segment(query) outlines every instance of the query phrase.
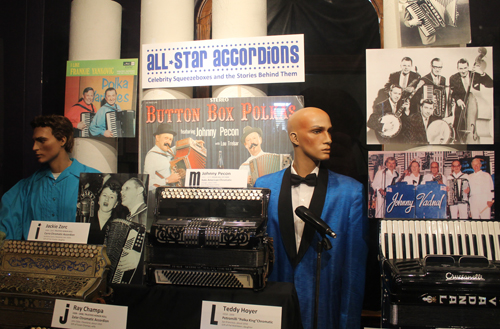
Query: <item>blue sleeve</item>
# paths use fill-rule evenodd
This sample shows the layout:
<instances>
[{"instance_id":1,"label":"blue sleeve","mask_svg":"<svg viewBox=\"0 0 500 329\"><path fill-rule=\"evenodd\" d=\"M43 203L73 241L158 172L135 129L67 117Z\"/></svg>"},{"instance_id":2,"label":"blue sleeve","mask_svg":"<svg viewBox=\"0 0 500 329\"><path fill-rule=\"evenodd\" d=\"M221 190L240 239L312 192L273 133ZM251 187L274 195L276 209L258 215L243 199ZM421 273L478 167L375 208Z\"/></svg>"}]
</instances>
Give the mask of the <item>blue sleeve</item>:
<instances>
[{"instance_id":1,"label":"blue sleeve","mask_svg":"<svg viewBox=\"0 0 500 329\"><path fill-rule=\"evenodd\" d=\"M345 261L342 274L341 309L340 323L339 328L359 328L364 295L366 264L368 249L368 225L367 221L364 197L361 184L359 184L354 193L353 201L350 206L349 213L348 237L346 247Z\"/></svg>"},{"instance_id":2,"label":"blue sleeve","mask_svg":"<svg viewBox=\"0 0 500 329\"><path fill-rule=\"evenodd\" d=\"M24 214L24 206L26 203L26 196L29 188L26 180L22 180L3 195L0 204L0 230L6 234L6 239L20 240L22 238Z\"/></svg>"},{"instance_id":3,"label":"blue sleeve","mask_svg":"<svg viewBox=\"0 0 500 329\"><path fill-rule=\"evenodd\" d=\"M104 107L101 107L97 112L93 119L92 120L89 128L89 132L94 136L103 136L106 129L106 119L105 117L106 111Z\"/></svg>"}]
</instances>

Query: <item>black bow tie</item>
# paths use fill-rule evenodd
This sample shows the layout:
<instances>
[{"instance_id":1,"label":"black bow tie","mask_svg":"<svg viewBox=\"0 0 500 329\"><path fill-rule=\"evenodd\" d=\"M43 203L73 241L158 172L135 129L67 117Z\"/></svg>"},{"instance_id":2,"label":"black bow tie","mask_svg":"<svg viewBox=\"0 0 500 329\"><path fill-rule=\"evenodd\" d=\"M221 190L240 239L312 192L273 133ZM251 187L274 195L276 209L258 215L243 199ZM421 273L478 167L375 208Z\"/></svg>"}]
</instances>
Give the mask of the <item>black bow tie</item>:
<instances>
[{"instance_id":1,"label":"black bow tie","mask_svg":"<svg viewBox=\"0 0 500 329\"><path fill-rule=\"evenodd\" d=\"M304 183L310 186L316 186L317 184L317 179L316 174L310 174L308 175L304 178L300 176L295 174L291 174L291 185L293 186L297 186L303 183Z\"/></svg>"}]
</instances>

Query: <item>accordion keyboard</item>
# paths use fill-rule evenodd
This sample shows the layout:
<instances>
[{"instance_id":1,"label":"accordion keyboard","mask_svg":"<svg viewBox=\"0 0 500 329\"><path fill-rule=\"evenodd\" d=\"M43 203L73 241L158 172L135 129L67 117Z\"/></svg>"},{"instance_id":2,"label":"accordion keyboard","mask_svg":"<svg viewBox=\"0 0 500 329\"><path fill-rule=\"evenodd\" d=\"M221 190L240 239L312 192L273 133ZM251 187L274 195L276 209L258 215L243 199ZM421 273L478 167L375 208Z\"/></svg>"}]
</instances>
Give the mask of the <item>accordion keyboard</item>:
<instances>
[{"instance_id":1,"label":"accordion keyboard","mask_svg":"<svg viewBox=\"0 0 500 329\"><path fill-rule=\"evenodd\" d=\"M104 246L66 243L22 241L6 240L0 251L0 296L4 293L17 294L29 294L43 296L62 296L68 298L81 299L86 300L91 299L93 295L101 293L105 290L105 282L109 261L106 255Z\"/></svg>"},{"instance_id":2,"label":"accordion keyboard","mask_svg":"<svg viewBox=\"0 0 500 329\"><path fill-rule=\"evenodd\" d=\"M82 113L81 114L81 120L79 120L85 122L86 128L82 129L81 132L81 137L90 137L89 128L92 120L96 113L84 112Z\"/></svg>"},{"instance_id":3,"label":"accordion keyboard","mask_svg":"<svg viewBox=\"0 0 500 329\"><path fill-rule=\"evenodd\" d=\"M428 255L460 255L483 256L492 261L500 261L500 222L473 221L425 220L381 220L380 245L382 255L387 259L421 259Z\"/></svg>"},{"instance_id":4,"label":"accordion keyboard","mask_svg":"<svg viewBox=\"0 0 500 329\"><path fill-rule=\"evenodd\" d=\"M106 114L106 121L107 129L111 131L113 133L113 137L121 137L121 128L119 131L117 127L116 112L109 112L107 113Z\"/></svg>"}]
</instances>

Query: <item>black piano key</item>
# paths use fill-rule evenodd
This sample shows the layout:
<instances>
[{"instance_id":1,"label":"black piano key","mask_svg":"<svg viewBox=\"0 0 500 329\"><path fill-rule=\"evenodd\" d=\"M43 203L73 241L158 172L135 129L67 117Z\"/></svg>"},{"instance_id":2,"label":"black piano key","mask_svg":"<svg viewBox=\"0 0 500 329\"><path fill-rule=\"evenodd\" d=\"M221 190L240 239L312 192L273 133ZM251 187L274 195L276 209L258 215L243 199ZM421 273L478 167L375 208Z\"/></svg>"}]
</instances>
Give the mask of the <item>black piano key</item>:
<instances>
[{"instance_id":1,"label":"black piano key","mask_svg":"<svg viewBox=\"0 0 500 329\"><path fill-rule=\"evenodd\" d=\"M494 237L493 235L489 235L490 244L491 248L492 260L497 260L496 255L495 247L494 242Z\"/></svg>"},{"instance_id":2,"label":"black piano key","mask_svg":"<svg viewBox=\"0 0 500 329\"><path fill-rule=\"evenodd\" d=\"M432 239L434 254L437 254L438 253L437 242L437 238L436 234L432 234Z\"/></svg>"},{"instance_id":3,"label":"black piano key","mask_svg":"<svg viewBox=\"0 0 500 329\"><path fill-rule=\"evenodd\" d=\"M385 254L388 259L390 257L389 252L389 242L388 233L384 233L385 247Z\"/></svg>"},{"instance_id":4,"label":"black piano key","mask_svg":"<svg viewBox=\"0 0 500 329\"><path fill-rule=\"evenodd\" d=\"M443 234L441 234L441 240L442 250L442 254L445 255L447 254L446 245L446 236Z\"/></svg>"},{"instance_id":5,"label":"black piano key","mask_svg":"<svg viewBox=\"0 0 500 329\"><path fill-rule=\"evenodd\" d=\"M415 258L414 253L414 247L412 242L413 240L413 234L410 233L409 235L410 245L410 258L413 259Z\"/></svg>"},{"instance_id":6,"label":"black piano key","mask_svg":"<svg viewBox=\"0 0 500 329\"><path fill-rule=\"evenodd\" d=\"M393 259L397 259L397 248L396 235L394 232L392 235L393 254Z\"/></svg>"},{"instance_id":7,"label":"black piano key","mask_svg":"<svg viewBox=\"0 0 500 329\"><path fill-rule=\"evenodd\" d=\"M458 241L459 253L457 254L462 255L464 255L464 253L462 241L462 235L460 234L458 234Z\"/></svg>"},{"instance_id":8,"label":"black piano key","mask_svg":"<svg viewBox=\"0 0 500 329\"><path fill-rule=\"evenodd\" d=\"M487 258L488 258L488 254L487 241L486 237L483 233L481 236L481 237L483 248L483 253L482 257L483 256Z\"/></svg>"},{"instance_id":9,"label":"black piano key","mask_svg":"<svg viewBox=\"0 0 500 329\"><path fill-rule=\"evenodd\" d=\"M425 241L426 255L429 255L430 253L430 242L429 235L427 234L425 234Z\"/></svg>"},{"instance_id":10,"label":"black piano key","mask_svg":"<svg viewBox=\"0 0 500 329\"><path fill-rule=\"evenodd\" d=\"M478 256L478 245L477 236L476 234L472 234L472 247L474 255Z\"/></svg>"},{"instance_id":11,"label":"black piano key","mask_svg":"<svg viewBox=\"0 0 500 329\"><path fill-rule=\"evenodd\" d=\"M471 243L469 234L465 234L465 239L466 249L467 255L471 255Z\"/></svg>"},{"instance_id":12,"label":"black piano key","mask_svg":"<svg viewBox=\"0 0 500 329\"><path fill-rule=\"evenodd\" d=\"M418 234L417 238L418 242L419 252L419 258L422 259L423 257L423 250L422 252L423 247L422 242L422 238L421 234Z\"/></svg>"},{"instance_id":13,"label":"black piano key","mask_svg":"<svg viewBox=\"0 0 500 329\"><path fill-rule=\"evenodd\" d=\"M405 235L403 232L402 237L402 257L403 259L407 259L406 250L406 244Z\"/></svg>"},{"instance_id":14,"label":"black piano key","mask_svg":"<svg viewBox=\"0 0 500 329\"><path fill-rule=\"evenodd\" d=\"M452 234L449 234L449 239L450 251L450 255L454 255L454 251L453 238Z\"/></svg>"}]
</instances>

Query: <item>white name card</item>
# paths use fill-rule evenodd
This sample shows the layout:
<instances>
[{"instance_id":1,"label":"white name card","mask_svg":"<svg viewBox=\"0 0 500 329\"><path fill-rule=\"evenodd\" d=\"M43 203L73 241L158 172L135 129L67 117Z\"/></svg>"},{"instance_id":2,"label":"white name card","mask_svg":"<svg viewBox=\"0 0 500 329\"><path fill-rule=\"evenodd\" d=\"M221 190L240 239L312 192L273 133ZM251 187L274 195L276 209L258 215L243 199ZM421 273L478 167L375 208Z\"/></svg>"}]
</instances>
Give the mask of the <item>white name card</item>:
<instances>
[{"instance_id":1,"label":"white name card","mask_svg":"<svg viewBox=\"0 0 500 329\"><path fill-rule=\"evenodd\" d=\"M188 169L186 172L186 178L185 185L191 187L201 187L224 188L246 188L247 186L248 171L235 169Z\"/></svg>"},{"instance_id":2,"label":"white name card","mask_svg":"<svg viewBox=\"0 0 500 329\"><path fill-rule=\"evenodd\" d=\"M125 329L126 327L128 307L96 303L71 301L57 299L55 303L51 326L58 328L78 329L89 328L104 328Z\"/></svg>"},{"instance_id":3,"label":"white name card","mask_svg":"<svg viewBox=\"0 0 500 329\"><path fill-rule=\"evenodd\" d=\"M244 304L225 302L203 301L202 306L202 311L200 329L235 328L258 329L281 329L282 307L276 306L257 305L249 304Z\"/></svg>"},{"instance_id":4,"label":"white name card","mask_svg":"<svg viewBox=\"0 0 500 329\"><path fill-rule=\"evenodd\" d=\"M90 227L90 223L60 222L38 221L32 221L29 232L28 240L33 241L58 242L81 243L85 244L87 243Z\"/></svg>"}]
</instances>

